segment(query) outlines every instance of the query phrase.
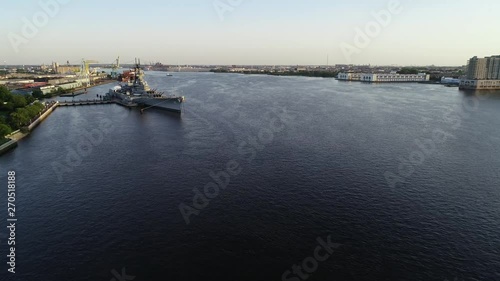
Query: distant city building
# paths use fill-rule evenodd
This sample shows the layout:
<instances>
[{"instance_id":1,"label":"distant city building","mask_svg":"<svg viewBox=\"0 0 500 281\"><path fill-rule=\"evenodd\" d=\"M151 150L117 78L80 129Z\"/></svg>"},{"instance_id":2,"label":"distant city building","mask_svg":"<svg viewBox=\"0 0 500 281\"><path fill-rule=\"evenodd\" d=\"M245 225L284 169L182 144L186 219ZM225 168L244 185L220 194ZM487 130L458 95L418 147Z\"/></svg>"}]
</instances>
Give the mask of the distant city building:
<instances>
[{"instance_id":1,"label":"distant city building","mask_svg":"<svg viewBox=\"0 0 500 281\"><path fill-rule=\"evenodd\" d=\"M429 81L431 76L425 73L411 74L384 73L339 73L336 79L343 80L351 81L372 82L418 82Z\"/></svg>"},{"instance_id":2,"label":"distant city building","mask_svg":"<svg viewBox=\"0 0 500 281\"><path fill-rule=\"evenodd\" d=\"M69 66L65 65L67 66L59 66L57 67L55 72L58 74L72 74L79 73L80 71L80 66Z\"/></svg>"},{"instance_id":3,"label":"distant city building","mask_svg":"<svg viewBox=\"0 0 500 281\"><path fill-rule=\"evenodd\" d=\"M492 57L479 58L475 56L468 60L466 68L466 72L465 76L467 78L460 81L460 89L486 89L490 90L496 89L500 89L500 55L490 56Z\"/></svg>"},{"instance_id":4,"label":"distant city building","mask_svg":"<svg viewBox=\"0 0 500 281\"><path fill-rule=\"evenodd\" d=\"M81 70L81 66L72 65L66 64L68 65L60 65L56 62L53 62L52 65L52 69L55 74L72 74L79 73Z\"/></svg>"}]
</instances>

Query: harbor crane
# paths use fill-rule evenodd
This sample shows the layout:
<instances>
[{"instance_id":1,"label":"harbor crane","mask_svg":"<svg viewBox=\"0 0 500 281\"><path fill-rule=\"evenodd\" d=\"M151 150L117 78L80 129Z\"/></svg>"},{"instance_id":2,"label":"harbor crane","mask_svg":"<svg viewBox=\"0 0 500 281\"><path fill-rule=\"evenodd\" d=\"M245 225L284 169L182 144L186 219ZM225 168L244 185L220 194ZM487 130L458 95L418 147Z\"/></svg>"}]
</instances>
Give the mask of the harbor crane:
<instances>
[{"instance_id":1,"label":"harbor crane","mask_svg":"<svg viewBox=\"0 0 500 281\"><path fill-rule=\"evenodd\" d=\"M114 61L112 65L111 78L115 79L118 78L118 74L117 69L120 68L120 58L118 55L118 58Z\"/></svg>"},{"instance_id":2,"label":"harbor crane","mask_svg":"<svg viewBox=\"0 0 500 281\"><path fill-rule=\"evenodd\" d=\"M90 71L90 64L94 64L99 62L95 60L88 60L82 59L81 70L80 68L80 73L79 77L82 79L87 79L87 86L92 84L92 80L91 79L92 77Z\"/></svg>"}]
</instances>

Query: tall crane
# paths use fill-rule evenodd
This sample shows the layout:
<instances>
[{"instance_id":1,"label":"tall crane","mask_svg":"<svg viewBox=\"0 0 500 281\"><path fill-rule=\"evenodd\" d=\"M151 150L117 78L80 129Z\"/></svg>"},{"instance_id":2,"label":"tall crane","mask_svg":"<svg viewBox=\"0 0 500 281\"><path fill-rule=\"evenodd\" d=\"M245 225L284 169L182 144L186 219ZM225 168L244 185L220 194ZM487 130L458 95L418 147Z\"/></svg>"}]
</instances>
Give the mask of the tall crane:
<instances>
[{"instance_id":1,"label":"tall crane","mask_svg":"<svg viewBox=\"0 0 500 281\"><path fill-rule=\"evenodd\" d=\"M95 60L88 60L82 59L82 61L79 78L88 79L88 83L86 84L90 85L92 83L91 79L92 77L90 71L90 64L94 64L99 62Z\"/></svg>"},{"instance_id":2,"label":"tall crane","mask_svg":"<svg viewBox=\"0 0 500 281\"><path fill-rule=\"evenodd\" d=\"M112 65L111 78L115 79L118 78L118 74L117 70L120 66L120 58L118 55L118 58L114 61Z\"/></svg>"}]
</instances>

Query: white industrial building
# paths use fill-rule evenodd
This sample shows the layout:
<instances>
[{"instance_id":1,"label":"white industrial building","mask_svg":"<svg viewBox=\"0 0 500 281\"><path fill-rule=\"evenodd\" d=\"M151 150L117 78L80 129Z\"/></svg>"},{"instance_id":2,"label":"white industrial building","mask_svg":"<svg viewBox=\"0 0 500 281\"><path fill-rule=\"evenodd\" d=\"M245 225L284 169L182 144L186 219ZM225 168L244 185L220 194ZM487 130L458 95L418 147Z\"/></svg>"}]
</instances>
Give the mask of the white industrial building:
<instances>
[{"instance_id":1,"label":"white industrial building","mask_svg":"<svg viewBox=\"0 0 500 281\"><path fill-rule=\"evenodd\" d=\"M50 93L55 90L55 86L51 85L47 86L43 86L39 88L45 96L48 93Z\"/></svg>"},{"instance_id":2,"label":"white industrial building","mask_svg":"<svg viewBox=\"0 0 500 281\"><path fill-rule=\"evenodd\" d=\"M412 74L398 74L394 72L390 73L339 73L337 77L338 80L356 81L367 82L418 82L429 81L430 75L424 73Z\"/></svg>"}]
</instances>

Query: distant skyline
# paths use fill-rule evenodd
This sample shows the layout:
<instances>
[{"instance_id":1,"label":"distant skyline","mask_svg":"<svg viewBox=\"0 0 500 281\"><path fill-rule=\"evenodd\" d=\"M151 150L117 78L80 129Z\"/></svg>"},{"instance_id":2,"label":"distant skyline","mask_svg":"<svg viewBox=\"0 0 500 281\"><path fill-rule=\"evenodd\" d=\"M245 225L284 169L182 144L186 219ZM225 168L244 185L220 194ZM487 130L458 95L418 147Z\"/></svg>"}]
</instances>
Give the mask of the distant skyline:
<instances>
[{"instance_id":1,"label":"distant skyline","mask_svg":"<svg viewBox=\"0 0 500 281\"><path fill-rule=\"evenodd\" d=\"M53 61L64 64L68 61L72 64L79 64L82 58L96 60L103 64L111 64L119 55L124 63L132 63L136 56L144 62L159 62L167 64L272 65L319 65L330 64L412 65L461 66L472 56L484 57L500 53L500 38L494 32L500 21L497 15L500 3L493 0L477 2L461 0L443 0L438 3L428 0L419 1L391 0L361 0L356 2L320 0L314 1L214 0L154 1L123 1L28 0L24 1L6 1L2 3L0 58L0 64L49 64Z\"/></svg>"}]
</instances>

